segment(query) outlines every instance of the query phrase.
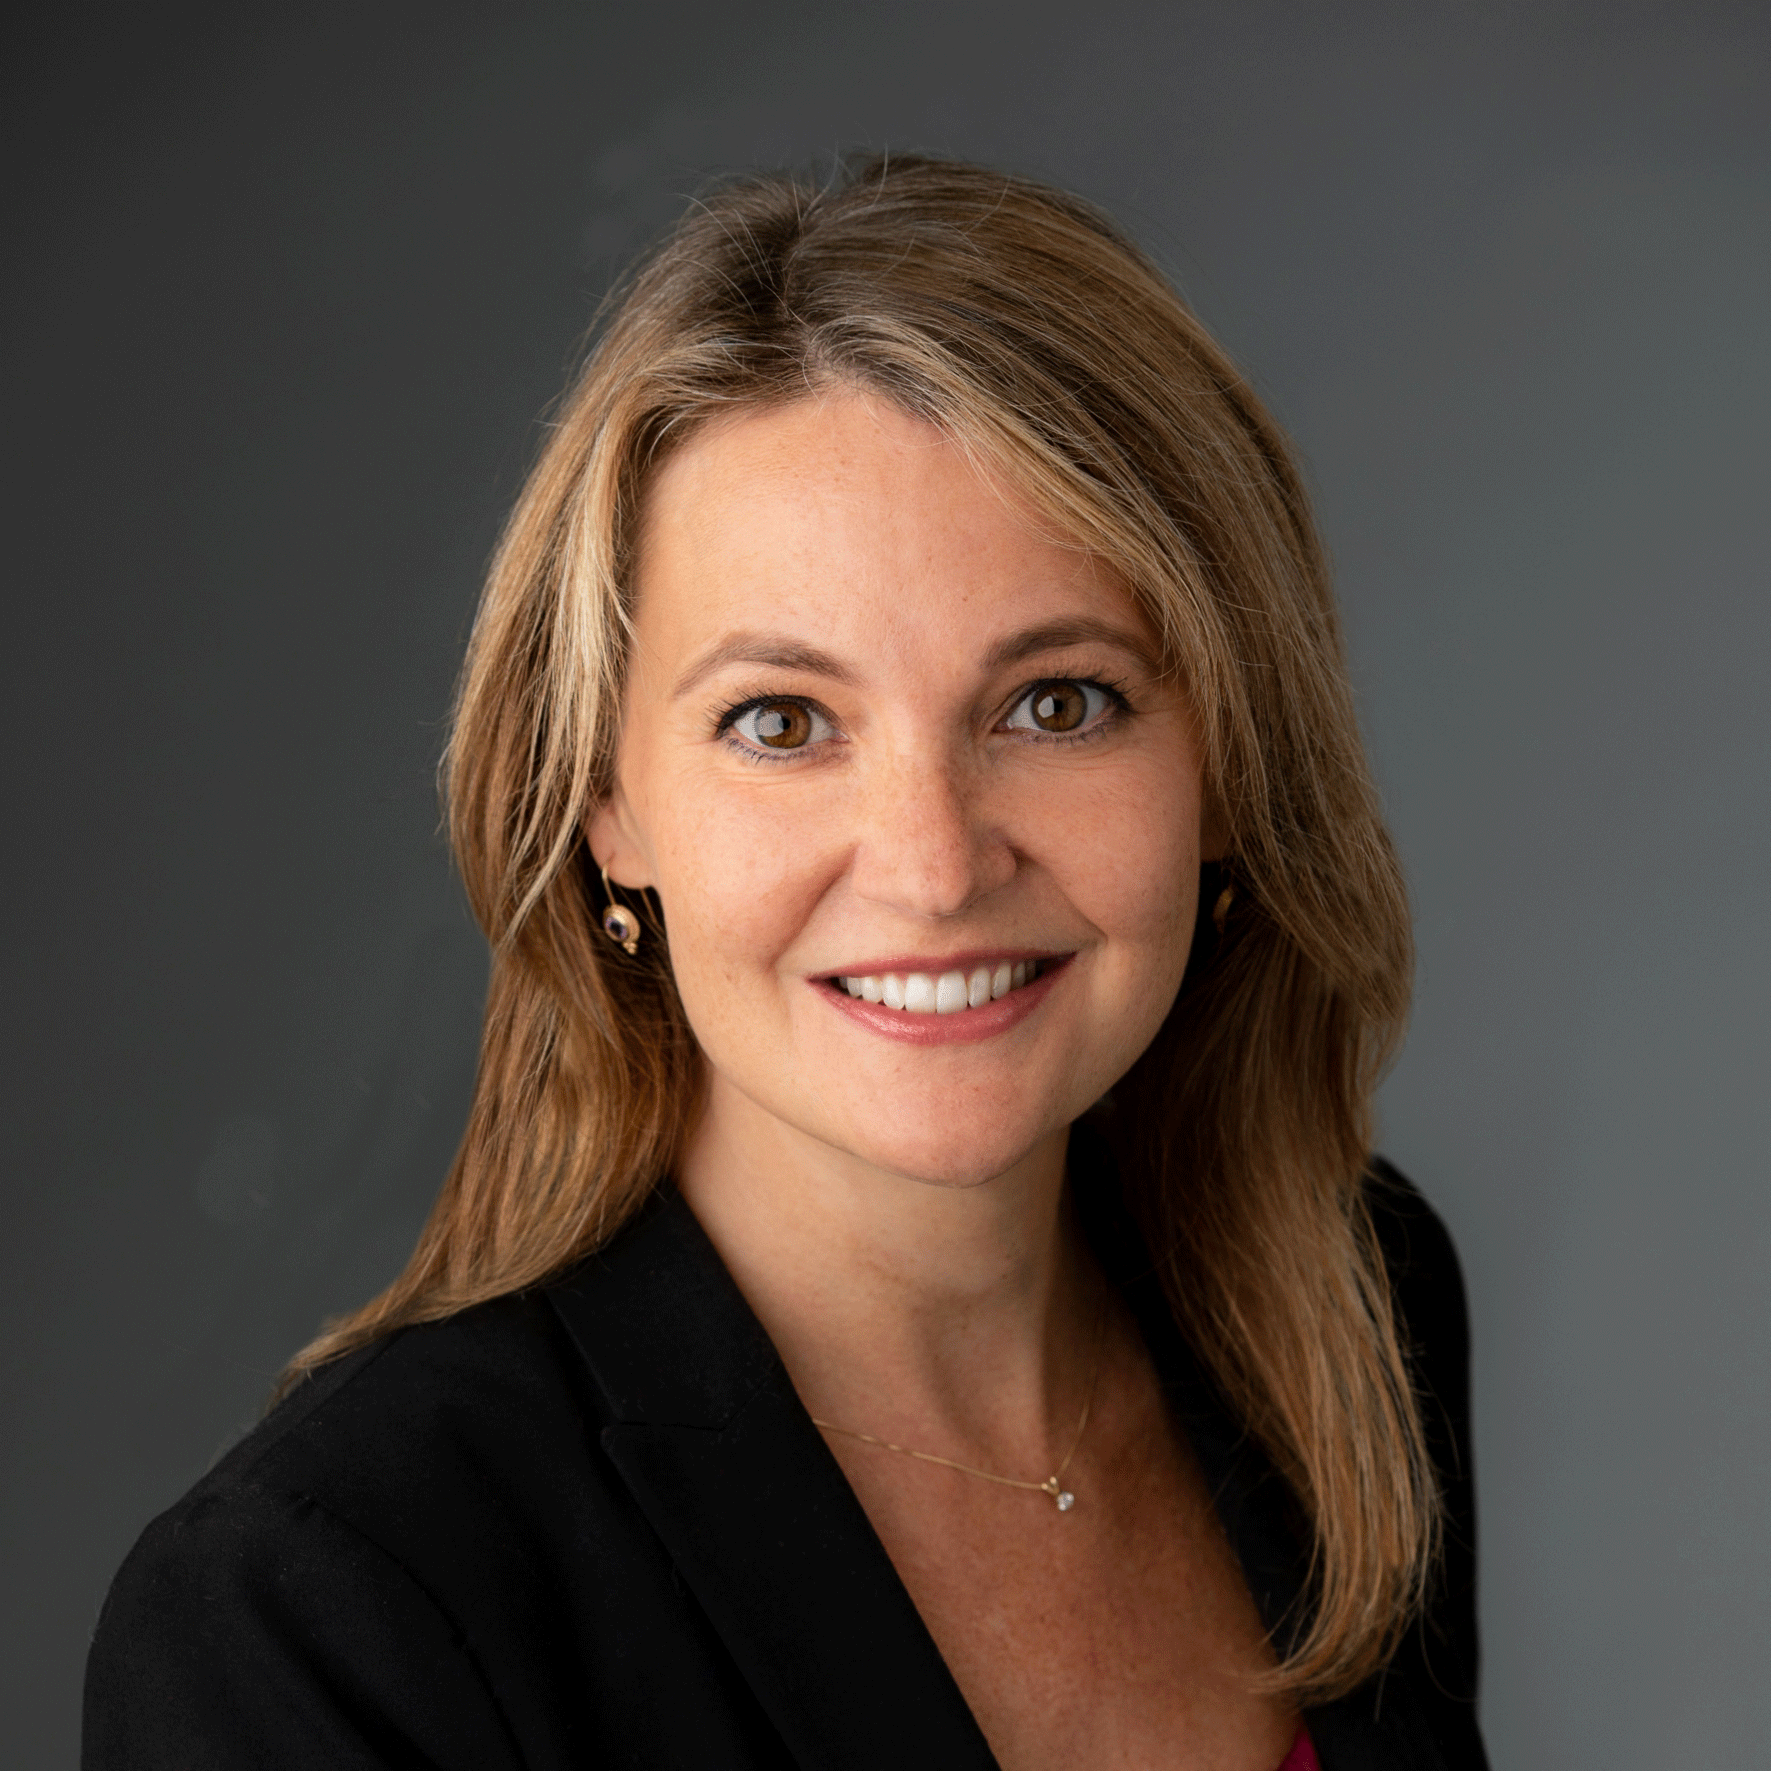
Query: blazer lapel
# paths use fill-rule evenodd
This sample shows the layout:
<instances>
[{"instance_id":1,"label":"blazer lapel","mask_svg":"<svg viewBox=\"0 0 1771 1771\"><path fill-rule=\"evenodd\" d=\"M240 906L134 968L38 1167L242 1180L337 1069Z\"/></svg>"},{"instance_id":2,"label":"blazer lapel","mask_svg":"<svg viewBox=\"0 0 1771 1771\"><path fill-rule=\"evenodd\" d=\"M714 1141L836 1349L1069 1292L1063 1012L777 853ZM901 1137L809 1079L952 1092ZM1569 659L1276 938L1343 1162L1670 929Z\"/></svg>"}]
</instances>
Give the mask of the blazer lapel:
<instances>
[{"instance_id":1,"label":"blazer lapel","mask_svg":"<svg viewBox=\"0 0 1771 1771\"><path fill-rule=\"evenodd\" d=\"M607 1400L614 1422L602 1431L603 1445L763 1707L802 1767L864 1771L932 1762L959 1771L994 1771L989 1747L847 1480L807 1415L771 1343L684 1202L668 1192L612 1245L547 1294Z\"/></svg>"}]
</instances>

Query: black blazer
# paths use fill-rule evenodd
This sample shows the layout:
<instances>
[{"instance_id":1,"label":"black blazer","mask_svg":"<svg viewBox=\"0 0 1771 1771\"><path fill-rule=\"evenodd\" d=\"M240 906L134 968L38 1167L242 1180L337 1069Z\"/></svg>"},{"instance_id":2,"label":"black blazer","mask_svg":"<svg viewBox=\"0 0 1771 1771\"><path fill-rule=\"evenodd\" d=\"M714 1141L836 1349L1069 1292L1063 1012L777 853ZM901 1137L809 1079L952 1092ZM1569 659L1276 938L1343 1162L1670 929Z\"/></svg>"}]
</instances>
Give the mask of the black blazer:
<instances>
[{"instance_id":1,"label":"black blazer","mask_svg":"<svg viewBox=\"0 0 1771 1771\"><path fill-rule=\"evenodd\" d=\"M560 1283L396 1334L306 1381L143 1535L116 1578L98 1624L87 1675L84 1763L89 1771L584 1771L589 1768L990 1768L991 1751L847 1481L801 1404L771 1343L681 1198L665 1192L607 1249ZM1372 1191L1450 1499L1448 1571L1428 1615L1381 1682L1307 1716L1325 1771L1474 1771L1486 1765L1473 1713L1476 1666L1464 1304L1455 1255L1440 1222L1406 1183L1380 1165ZM1303 1564L1278 1482L1232 1421L1174 1327L1136 1240L1113 1221L1090 1232L1138 1316L1260 1606L1276 1622L1297 1595Z\"/></svg>"}]
</instances>

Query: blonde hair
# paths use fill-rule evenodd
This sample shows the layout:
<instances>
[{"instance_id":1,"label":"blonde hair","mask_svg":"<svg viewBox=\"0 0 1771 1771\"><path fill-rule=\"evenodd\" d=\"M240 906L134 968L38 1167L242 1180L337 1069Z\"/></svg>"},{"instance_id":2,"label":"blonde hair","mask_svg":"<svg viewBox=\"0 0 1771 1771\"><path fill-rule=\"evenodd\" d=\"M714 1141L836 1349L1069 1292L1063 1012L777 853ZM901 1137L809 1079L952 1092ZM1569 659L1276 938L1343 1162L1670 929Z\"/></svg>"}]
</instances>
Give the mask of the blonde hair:
<instances>
[{"instance_id":1,"label":"blonde hair","mask_svg":"<svg viewBox=\"0 0 1771 1771\"><path fill-rule=\"evenodd\" d=\"M1094 209L1048 187L957 163L897 158L861 162L820 188L776 176L732 182L697 204L612 301L606 326L560 410L496 553L468 653L445 767L453 848L494 957L476 1092L461 1149L407 1269L379 1298L331 1326L291 1366L292 1378L373 1338L551 1278L608 1241L668 1172L695 1105L700 1065L657 928L631 959L598 932L599 890L583 831L613 781L638 515L648 469L709 418L847 383L889 398L974 450L1131 587L1192 693L1203 731L1208 781L1230 835L1236 895L1212 966L1182 993L1156 1041L1114 1092L1113 1125L1126 1197L1161 1265L1175 1317L1298 1499L1314 1542L1309 1600L1274 1684L1304 1699L1346 1692L1384 1664L1418 1605L1436 1552L1437 1492L1364 1193L1373 1087L1401 1032L1412 964L1406 899L1362 754L1323 557L1287 444L1246 383L1152 264Z\"/></svg>"}]
</instances>

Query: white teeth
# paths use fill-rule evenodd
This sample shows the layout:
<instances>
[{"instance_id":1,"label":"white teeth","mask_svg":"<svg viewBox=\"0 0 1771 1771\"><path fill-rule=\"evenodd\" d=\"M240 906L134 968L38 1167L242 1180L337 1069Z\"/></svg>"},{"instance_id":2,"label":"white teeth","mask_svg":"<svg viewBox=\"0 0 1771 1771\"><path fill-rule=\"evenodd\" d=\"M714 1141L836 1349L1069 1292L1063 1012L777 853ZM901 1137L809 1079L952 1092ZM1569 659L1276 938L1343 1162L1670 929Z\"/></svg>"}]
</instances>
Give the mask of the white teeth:
<instances>
[{"instance_id":1,"label":"white teeth","mask_svg":"<svg viewBox=\"0 0 1771 1771\"><path fill-rule=\"evenodd\" d=\"M911 1013L932 1013L936 1011L936 991L934 979L929 974L913 973L906 978L903 991L904 1007Z\"/></svg>"},{"instance_id":2,"label":"white teeth","mask_svg":"<svg viewBox=\"0 0 1771 1771\"><path fill-rule=\"evenodd\" d=\"M832 980L850 996L901 1011L922 1014L951 1014L978 1007L1024 986L1039 975L1038 961L1003 962L994 967L978 966L969 975L956 969L936 976L926 973L838 976Z\"/></svg>"}]
</instances>

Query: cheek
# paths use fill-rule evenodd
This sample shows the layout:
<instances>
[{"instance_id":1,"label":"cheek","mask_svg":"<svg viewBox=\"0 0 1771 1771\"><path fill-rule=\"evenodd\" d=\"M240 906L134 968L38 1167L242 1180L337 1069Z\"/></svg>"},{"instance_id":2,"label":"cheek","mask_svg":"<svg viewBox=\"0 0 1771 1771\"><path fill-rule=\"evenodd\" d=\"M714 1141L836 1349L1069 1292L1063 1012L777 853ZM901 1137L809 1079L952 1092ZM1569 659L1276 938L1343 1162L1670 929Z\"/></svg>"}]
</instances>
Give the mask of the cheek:
<instances>
[{"instance_id":1,"label":"cheek","mask_svg":"<svg viewBox=\"0 0 1771 1771\"><path fill-rule=\"evenodd\" d=\"M818 842L819 821L805 818L796 796L767 781L734 789L729 779L716 784L680 778L657 813L649 818L659 890L670 932L673 966L691 1019L697 1023L745 1012L758 1002L753 986L759 972L770 971L803 927L829 883Z\"/></svg>"},{"instance_id":2,"label":"cheek","mask_svg":"<svg viewBox=\"0 0 1771 1771\"><path fill-rule=\"evenodd\" d=\"M1076 1084L1090 1100L1114 1085L1154 1038L1173 1005L1184 974L1194 935L1201 847L1201 799L1190 772L1154 768L1141 780L1124 776L1070 808L1075 836L1064 845L1070 858L1062 880L1064 894L1102 937L1080 1010L1086 1031L1078 1048Z\"/></svg>"},{"instance_id":3,"label":"cheek","mask_svg":"<svg viewBox=\"0 0 1771 1771\"><path fill-rule=\"evenodd\" d=\"M1162 970L1183 963L1191 940L1201 844L1201 797L1193 770L1161 754L1140 767L1124 768L1065 783L1043 803L1039 813L1041 858L1072 902L1125 955Z\"/></svg>"}]
</instances>

